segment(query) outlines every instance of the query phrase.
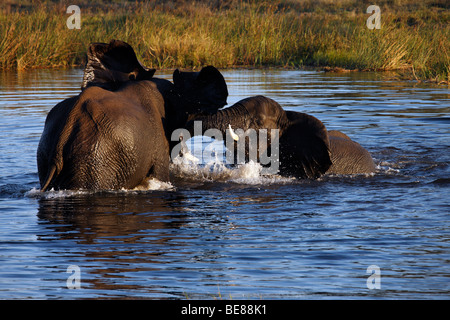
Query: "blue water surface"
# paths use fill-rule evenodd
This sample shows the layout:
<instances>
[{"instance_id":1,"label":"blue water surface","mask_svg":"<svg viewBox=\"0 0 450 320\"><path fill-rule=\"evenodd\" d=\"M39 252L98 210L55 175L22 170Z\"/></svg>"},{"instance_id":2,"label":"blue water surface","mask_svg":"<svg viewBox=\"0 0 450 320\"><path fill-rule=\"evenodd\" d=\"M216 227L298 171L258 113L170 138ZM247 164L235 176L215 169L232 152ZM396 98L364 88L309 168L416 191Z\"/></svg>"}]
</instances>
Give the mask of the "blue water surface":
<instances>
[{"instance_id":1,"label":"blue water surface","mask_svg":"<svg viewBox=\"0 0 450 320\"><path fill-rule=\"evenodd\" d=\"M47 112L61 100L80 93L82 69L52 71L42 70L0 74L0 299L76 299L119 298L182 299L450 299L450 92L447 87L398 80L387 75L368 73L333 74L314 71L272 70L223 70L229 89L229 106L245 97L262 94L279 102L285 109L305 112L319 118L330 129L341 130L369 150L379 168L374 175L325 176L315 181L305 181L262 175L257 163L235 168L225 166L215 152L197 164L173 164L171 184L154 181L147 190L124 190L116 192L58 191L39 192L36 158L37 147ZM218 149L222 144L197 137L190 142L194 156L202 156L205 149ZM170 79L170 72L158 72L157 76ZM79 272L71 273L75 265Z\"/></svg>"}]
</instances>

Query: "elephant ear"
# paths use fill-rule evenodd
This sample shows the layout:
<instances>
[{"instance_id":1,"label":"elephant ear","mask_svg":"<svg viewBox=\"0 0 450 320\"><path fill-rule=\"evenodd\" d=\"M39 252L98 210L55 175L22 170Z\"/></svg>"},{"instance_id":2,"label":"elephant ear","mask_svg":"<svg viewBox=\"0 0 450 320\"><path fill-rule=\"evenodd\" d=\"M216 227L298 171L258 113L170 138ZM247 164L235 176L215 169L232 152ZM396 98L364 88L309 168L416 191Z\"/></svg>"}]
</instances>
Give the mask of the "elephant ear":
<instances>
[{"instance_id":1,"label":"elephant ear","mask_svg":"<svg viewBox=\"0 0 450 320\"><path fill-rule=\"evenodd\" d=\"M187 112L192 114L195 113L214 113L227 104L228 91L225 79L218 69L212 66L203 67L200 72L182 72L177 69L173 74L174 87L177 93L187 102L188 108Z\"/></svg>"},{"instance_id":2,"label":"elephant ear","mask_svg":"<svg viewBox=\"0 0 450 320\"><path fill-rule=\"evenodd\" d=\"M148 80L152 78L156 70L147 68L142 65L137 58L133 48L128 44L119 40L111 40L110 44L102 43L94 43L90 44L87 54L87 62L85 67L83 80L81 88L84 89L90 86L99 86L107 89L114 90L123 82L131 80Z\"/></svg>"},{"instance_id":3,"label":"elephant ear","mask_svg":"<svg viewBox=\"0 0 450 320\"><path fill-rule=\"evenodd\" d=\"M325 173L331 165L330 145L327 130L321 121L314 117L307 114L291 111L286 111L286 115L288 120L289 125L280 134L280 171L284 174L290 175L299 178L305 178L316 179Z\"/></svg>"}]
</instances>

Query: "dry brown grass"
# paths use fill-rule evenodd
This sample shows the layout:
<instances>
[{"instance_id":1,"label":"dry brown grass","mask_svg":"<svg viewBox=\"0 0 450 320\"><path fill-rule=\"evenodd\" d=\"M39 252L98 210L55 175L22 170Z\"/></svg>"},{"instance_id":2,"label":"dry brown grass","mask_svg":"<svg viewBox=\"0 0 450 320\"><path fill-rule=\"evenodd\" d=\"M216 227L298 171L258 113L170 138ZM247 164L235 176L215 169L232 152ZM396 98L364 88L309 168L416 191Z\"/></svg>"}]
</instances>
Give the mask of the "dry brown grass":
<instances>
[{"instance_id":1,"label":"dry brown grass","mask_svg":"<svg viewBox=\"0 0 450 320\"><path fill-rule=\"evenodd\" d=\"M260 66L296 67L308 66L366 70L400 70L412 77L439 82L450 80L449 42L450 34L448 3L440 0L380 0L382 28L378 30L369 30L366 26L368 2L353 0L326 0L244 1L240 0L218 1L199 1L194 5L181 1L113 2L104 7L98 2L78 0L82 12L82 30L69 30L66 26L68 2L30 1L21 7L1 8L0 19L0 69L56 68L78 66L84 63L85 52L89 42L106 42L114 38L129 42L146 65L159 68L187 67L194 68L209 64L222 68L241 66Z\"/></svg>"}]
</instances>

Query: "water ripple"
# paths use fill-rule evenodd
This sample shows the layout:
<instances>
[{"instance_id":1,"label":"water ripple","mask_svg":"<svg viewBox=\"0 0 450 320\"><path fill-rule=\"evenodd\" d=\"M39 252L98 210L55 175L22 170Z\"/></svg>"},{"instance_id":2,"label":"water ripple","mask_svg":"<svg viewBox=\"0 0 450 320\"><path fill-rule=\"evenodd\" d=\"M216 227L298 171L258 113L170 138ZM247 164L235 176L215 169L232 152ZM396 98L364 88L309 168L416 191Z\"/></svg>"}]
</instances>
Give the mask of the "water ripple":
<instances>
[{"instance_id":1,"label":"water ripple","mask_svg":"<svg viewBox=\"0 0 450 320\"><path fill-rule=\"evenodd\" d=\"M287 109L310 113L323 121L328 128L341 130L367 148L373 155L378 166L375 175L327 175L315 181L303 181L263 175L258 164L230 167L213 158L198 164L173 162L171 185L150 180L147 189L94 192L75 190L40 192L35 158L37 146L47 112L62 99L79 93L82 70L47 71L39 70L18 74L0 74L0 261L0 299L78 299L95 298L204 299L227 297L234 299L318 299L322 298L379 299L449 298L450 255L449 212L449 91L443 87L388 80L371 73L331 74L310 71L262 70L227 70L223 72L229 87L229 104L252 95L263 94L274 99ZM67 268L70 264L80 266L82 278L80 290L67 289ZM369 290L367 286L367 268L376 264L381 270L381 290ZM157 72L167 79L170 73ZM194 142L202 149L204 142Z\"/></svg>"}]
</instances>

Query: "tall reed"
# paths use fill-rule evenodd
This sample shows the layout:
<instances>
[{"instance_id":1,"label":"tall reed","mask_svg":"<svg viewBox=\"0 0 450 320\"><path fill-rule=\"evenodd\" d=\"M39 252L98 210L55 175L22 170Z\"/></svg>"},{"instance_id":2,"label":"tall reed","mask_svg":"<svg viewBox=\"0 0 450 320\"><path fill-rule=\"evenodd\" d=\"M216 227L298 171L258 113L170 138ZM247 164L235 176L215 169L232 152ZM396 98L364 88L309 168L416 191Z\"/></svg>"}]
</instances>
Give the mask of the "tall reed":
<instances>
[{"instance_id":1,"label":"tall reed","mask_svg":"<svg viewBox=\"0 0 450 320\"><path fill-rule=\"evenodd\" d=\"M44 3L27 10L20 10L10 13L0 13L0 69L58 68L84 65L86 48L90 42L107 42L113 38L127 41L134 47L143 63L150 67L163 68L183 67L194 68L209 64L222 68L241 66L261 67L265 66L288 67L314 66L364 70L400 70L412 77L425 80L450 81L450 64L449 53L450 41L449 10L436 5L441 0L381 0L382 26L380 30L369 30L365 24L369 15L365 11L368 6L356 0L337 1L333 0L247 1L229 1L227 6L218 6L216 1L199 1L193 5L189 3L152 1L140 2L127 2L124 6L104 7L99 4L89 7L87 2L79 1L87 7L81 6L81 29L67 29L66 22L68 16L65 5ZM405 4L409 6L409 10L403 9Z\"/></svg>"}]
</instances>

